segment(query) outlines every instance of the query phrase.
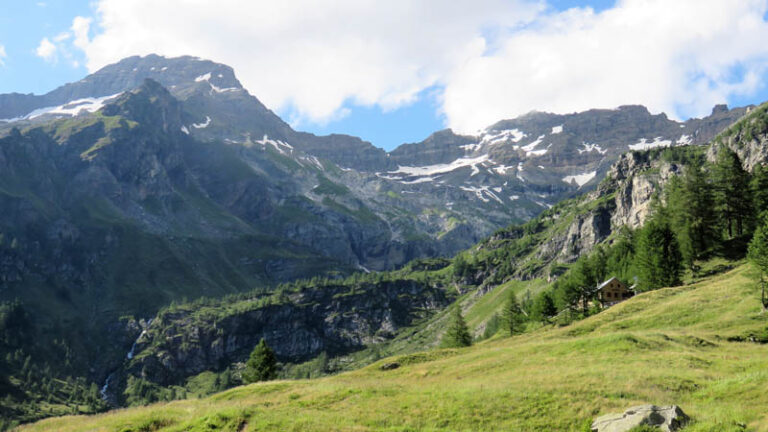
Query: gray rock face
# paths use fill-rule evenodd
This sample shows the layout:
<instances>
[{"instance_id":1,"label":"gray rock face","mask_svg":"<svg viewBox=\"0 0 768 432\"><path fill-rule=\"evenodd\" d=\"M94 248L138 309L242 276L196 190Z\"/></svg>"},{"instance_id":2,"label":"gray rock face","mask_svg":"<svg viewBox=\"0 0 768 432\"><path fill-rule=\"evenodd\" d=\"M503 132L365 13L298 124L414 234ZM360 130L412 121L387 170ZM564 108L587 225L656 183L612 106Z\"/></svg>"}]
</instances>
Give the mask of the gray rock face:
<instances>
[{"instance_id":1,"label":"gray rock face","mask_svg":"<svg viewBox=\"0 0 768 432\"><path fill-rule=\"evenodd\" d=\"M689 421L689 417L683 412L681 408L675 405L667 406L643 405L631 408L620 414L610 414L599 417L592 423L591 430L594 432L626 432L636 427L644 425L656 427L661 431L666 432L673 432L679 430Z\"/></svg>"},{"instance_id":2,"label":"gray rock face","mask_svg":"<svg viewBox=\"0 0 768 432\"><path fill-rule=\"evenodd\" d=\"M294 362L309 359L323 352L333 355L354 351L392 338L399 329L447 305L450 301L441 290L419 282L404 279L364 285L351 294L347 286L328 285L320 288L291 294L290 302L257 306L250 300L244 300L235 307L177 311L163 313L153 322L150 330L138 340L135 346L136 360L126 360L124 367L126 373L165 385L174 384L203 371L220 369L235 362L247 360L249 353L261 338L265 339L280 360Z\"/></svg>"}]
</instances>

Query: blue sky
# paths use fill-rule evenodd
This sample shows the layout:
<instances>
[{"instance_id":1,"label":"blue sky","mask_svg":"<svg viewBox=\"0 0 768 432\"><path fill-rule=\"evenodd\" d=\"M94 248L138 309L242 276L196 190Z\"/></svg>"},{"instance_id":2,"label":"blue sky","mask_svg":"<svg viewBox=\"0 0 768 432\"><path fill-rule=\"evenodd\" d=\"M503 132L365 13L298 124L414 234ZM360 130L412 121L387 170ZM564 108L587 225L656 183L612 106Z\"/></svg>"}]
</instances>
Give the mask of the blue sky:
<instances>
[{"instance_id":1,"label":"blue sky","mask_svg":"<svg viewBox=\"0 0 768 432\"><path fill-rule=\"evenodd\" d=\"M54 63L48 63L34 54L42 38L61 33L70 27L75 16L87 16L93 13L87 0L47 0L43 2L16 0L0 0L0 4L3 11L0 15L0 42L5 48L7 57L4 61L4 66L0 66L0 93L8 93L12 92L41 94L49 91L67 82L79 80L88 73L83 64L83 53L72 53L80 64L77 68L63 58Z\"/></svg>"},{"instance_id":2,"label":"blue sky","mask_svg":"<svg viewBox=\"0 0 768 432\"><path fill-rule=\"evenodd\" d=\"M303 96L270 91L275 87L269 76L258 75L247 63L239 64L242 53L231 52L226 59L213 58L232 65L247 88L287 121L291 121L298 129L319 134L344 133L362 137L380 147L391 149L400 144L421 141L433 132L449 126L466 130L535 109L569 112L590 107L589 95L563 102L563 96L585 82L584 94L592 95L589 85L599 86L600 82L590 84L587 70L582 81L567 80L553 72L551 80L565 90L558 92L526 92L534 84L519 83L521 76L536 75L537 70L519 72L525 75L512 75L518 68L503 57L517 55L522 48L509 39L509 52L494 57L473 59L471 66L461 70L467 75L458 77L448 71L436 79L393 83L394 88L415 86L417 90L397 103L386 103L392 92L385 84L374 83L385 89L372 96L368 88L340 88L336 104L328 103L323 115L303 115L317 107L318 101ZM113 59L96 51L97 43L87 49L76 47L70 29L75 17L80 16L94 19L89 34L92 38L103 31L106 35L102 45L108 46L111 29L103 29L94 9L98 2L117 4L118 0L46 0L40 1L0 0L0 45L4 47L5 56L0 58L0 93L18 92L42 94L63 84L83 78L88 72L85 66L88 60ZM757 46L742 59L724 54L716 60L723 64L716 73L700 72L694 67L668 74L682 76L684 81L666 82L664 75L638 94L628 90L625 99L614 94L630 86L622 83L595 96L594 106L614 106L621 103L645 102L645 94L658 87L675 96L660 95L647 98L652 111L676 111L673 116L679 118L705 114L714 103L728 103L732 106L768 101L768 89L764 83L768 66L768 55ZM551 25L552 18L569 9L591 7L597 13L623 5L612 0L548 0L536 19L525 24L539 32L535 35L545 51L559 30L570 21L563 20ZM36 52L44 37L55 42L57 50L45 60ZM675 61L688 61L688 57L709 59L706 53L673 52L669 55ZM140 42L124 41L129 52L144 53L153 50ZM165 45L157 49L169 55L185 53L184 48ZM491 108L497 86L505 86L507 82L518 85L505 90ZM120 49L125 34L114 30L113 45ZM602 24L593 18L584 18L578 25L598 27ZM490 81L486 86L460 86L456 83L479 82ZM286 76L285 80L296 80L315 71L310 70L302 74ZM755 76L750 87L745 84L750 73ZM573 67L566 62L563 67L569 75ZM648 68L653 67L653 56L649 54ZM210 45L209 52L218 53L216 45ZM486 69L491 60L498 68ZM157 39L169 40L168 33ZM677 87L687 88L678 95ZM595 34L605 35L609 32L601 30ZM205 53L188 53L205 57ZM508 75L504 69L512 64ZM290 90L292 82L283 85ZM152 11L140 11L150 16ZM352 101L367 100L363 104Z\"/></svg>"}]
</instances>

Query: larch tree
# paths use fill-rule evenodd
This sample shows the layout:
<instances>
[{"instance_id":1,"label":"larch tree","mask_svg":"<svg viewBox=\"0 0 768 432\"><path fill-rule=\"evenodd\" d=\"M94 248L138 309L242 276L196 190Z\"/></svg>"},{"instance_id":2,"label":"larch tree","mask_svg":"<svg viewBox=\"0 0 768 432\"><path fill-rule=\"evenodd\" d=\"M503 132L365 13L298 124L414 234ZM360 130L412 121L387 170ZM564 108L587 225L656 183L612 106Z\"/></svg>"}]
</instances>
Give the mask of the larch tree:
<instances>
[{"instance_id":1,"label":"larch tree","mask_svg":"<svg viewBox=\"0 0 768 432\"><path fill-rule=\"evenodd\" d=\"M668 286L675 286L681 284L682 257L679 246L674 233L666 221L651 218L639 233L638 244L636 252L636 267L642 289L650 290Z\"/></svg>"},{"instance_id":2,"label":"larch tree","mask_svg":"<svg viewBox=\"0 0 768 432\"><path fill-rule=\"evenodd\" d=\"M502 316L504 325L511 335L514 335L522 332L525 324L526 318L514 292L511 292L508 297L504 307Z\"/></svg>"},{"instance_id":3,"label":"larch tree","mask_svg":"<svg viewBox=\"0 0 768 432\"><path fill-rule=\"evenodd\" d=\"M746 227L750 221L753 213L750 192L750 174L744 170L739 156L727 146L721 145L718 151L716 163L713 172L716 209L721 213L721 222L729 239L743 235Z\"/></svg>"},{"instance_id":4,"label":"larch tree","mask_svg":"<svg viewBox=\"0 0 768 432\"><path fill-rule=\"evenodd\" d=\"M469 331L466 323L461 313L461 308L457 305L452 308L450 315L448 327L441 340L440 346L446 348L456 348L470 346L472 343L472 337Z\"/></svg>"},{"instance_id":5,"label":"larch tree","mask_svg":"<svg viewBox=\"0 0 768 432\"><path fill-rule=\"evenodd\" d=\"M759 269L760 273L759 279L761 287L761 302L764 312L768 307L768 295L766 292L766 283L765 279L768 272L768 218L766 218L760 226L756 230L748 248L748 258L753 265Z\"/></svg>"}]
</instances>

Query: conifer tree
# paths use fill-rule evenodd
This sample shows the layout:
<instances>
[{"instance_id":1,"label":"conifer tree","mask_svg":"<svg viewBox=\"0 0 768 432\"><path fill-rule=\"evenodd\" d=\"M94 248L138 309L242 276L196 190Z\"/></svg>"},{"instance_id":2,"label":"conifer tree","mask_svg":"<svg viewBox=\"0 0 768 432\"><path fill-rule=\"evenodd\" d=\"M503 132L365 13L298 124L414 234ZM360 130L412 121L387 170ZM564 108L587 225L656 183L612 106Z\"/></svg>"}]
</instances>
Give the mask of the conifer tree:
<instances>
[{"instance_id":1,"label":"conifer tree","mask_svg":"<svg viewBox=\"0 0 768 432\"><path fill-rule=\"evenodd\" d=\"M721 213L721 222L729 238L742 235L751 220L752 210L750 191L750 181L749 174L744 170L740 159L736 153L727 146L721 146L718 151L717 160L713 171L716 203L717 210Z\"/></svg>"},{"instance_id":2,"label":"conifer tree","mask_svg":"<svg viewBox=\"0 0 768 432\"><path fill-rule=\"evenodd\" d=\"M533 307L533 314L543 323L548 323L550 318L558 312L551 294L547 292L543 292L537 297Z\"/></svg>"},{"instance_id":3,"label":"conifer tree","mask_svg":"<svg viewBox=\"0 0 768 432\"><path fill-rule=\"evenodd\" d=\"M514 292L510 292L504 307L502 316L505 328L509 331L510 335L521 333L524 328L524 324L526 319L521 307Z\"/></svg>"},{"instance_id":4,"label":"conifer tree","mask_svg":"<svg viewBox=\"0 0 768 432\"><path fill-rule=\"evenodd\" d=\"M682 257L675 235L666 221L653 216L646 224L639 234L636 256L636 266L641 285L644 290L649 290L669 286L675 286L680 284Z\"/></svg>"},{"instance_id":5,"label":"conifer tree","mask_svg":"<svg viewBox=\"0 0 768 432\"><path fill-rule=\"evenodd\" d=\"M277 362L276 357L273 351L262 338L259 343L251 353L249 359L246 363L246 368L243 374L243 378L244 382L248 383L271 380L277 377Z\"/></svg>"},{"instance_id":6,"label":"conifer tree","mask_svg":"<svg viewBox=\"0 0 768 432\"><path fill-rule=\"evenodd\" d=\"M766 217L763 222L756 230L752 240L749 245L748 254L748 259L760 270L761 300L764 310L768 308L768 295L766 291L766 284L765 279L768 272L768 217Z\"/></svg>"},{"instance_id":7,"label":"conifer tree","mask_svg":"<svg viewBox=\"0 0 768 432\"><path fill-rule=\"evenodd\" d=\"M768 168L762 165L758 165L753 169L751 184L750 183L754 209L756 217L760 215L768 210Z\"/></svg>"},{"instance_id":8,"label":"conifer tree","mask_svg":"<svg viewBox=\"0 0 768 432\"><path fill-rule=\"evenodd\" d=\"M684 177L684 189L685 213L688 218L689 233L694 255L697 258L710 247L717 237L714 228L716 220L716 215L714 209L714 198L712 185L704 171L703 162L698 158L694 158Z\"/></svg>"},{"instance_id":9,"label":"conifer tree","mask_svg":"<svg viewBox=\"0 0 768 432\"><path fill-rule=\"evenodd\" d=\"M681 178L673 177L667 185L667 205L670 224L676 235L684 261L689 268L695 270L694 261L702 256L704 252L716 242L718 236L715 228L717 219L714 209L714 199L712 186L703 169L703 163L700 157L692 157L689 165Z\"/></svg>"},{"instance_id":10,"label":"conifer tree","mask_svg":"<svg viewBox=\"0 0 768 432\"><path fill-rule=\"evenodd\" d=\"M472 339L465 321L461 313L461 308L457 305L452 308L450 316L450 321L447 329L441 340L441 347L448 348L454 348L470 346L472 343Z\"/></svg>"}]
</instances>

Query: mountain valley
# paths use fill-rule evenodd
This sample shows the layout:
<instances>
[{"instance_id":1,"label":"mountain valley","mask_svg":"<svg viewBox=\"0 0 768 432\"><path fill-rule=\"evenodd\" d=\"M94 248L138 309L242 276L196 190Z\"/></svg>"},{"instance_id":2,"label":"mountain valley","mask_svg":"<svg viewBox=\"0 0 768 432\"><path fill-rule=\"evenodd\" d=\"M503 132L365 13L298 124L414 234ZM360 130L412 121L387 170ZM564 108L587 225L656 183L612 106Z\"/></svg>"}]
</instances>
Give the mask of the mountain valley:
<instances>
[{"instance_id":1,"label":"mountain valley","mask_svg":"<svg viewBox=\"0 0 768 432\"><path fill-rule=\"evenodd\" d=\"M530 309L537 297L593 251L619 243L624 229L642 230L667 187L690 170L691 160L700 157L714 164L721 144L733 150L750 173L768 160L766 105L735 108L716 106L709 117L679 122L636 105L562 115L536 112L496 123L470 137L445 130L387 152L354 136L318 136L294 130L243 88L230 67L192 57L167 58L153 55L125 59L44 95L0 94L0 259L0 322L3 332L0 389L8 396L0 408L3 417L26 422L53 415L99 412L108 408L205 395L234 385L251 349L263 338L274 349L286 379L322 375L359 368L390 355L409 355L437 347L453 305L461 305L475 338L483 340L507 293L516 291ZM549 338L570 337L606 317L603 313L560 330L534 329L519 342L495 337L470 354L433 350L437 362L492 354L492 350L532 352ZM741 252L712 259L728 261L711 274L738 267L737 271L715 278L737 278L739 290L747 292ZM700 333L673 326L657 330L719 343L738 334ZM417 428L481 427L476 422L460 418L446 424L411 422ZM279 401L295 385L323 393L313 382L274 383ZM379 365L319 382L335 386L351 377L380 373ZM160 421L153 431L197 420L181 415ZM227 398L240 392L272 392L270 385L256 385L214 397ZM743 348L729 341L727 346L757 364L754 347ZM599 336L635 344L638 338L611 330ZM435 374L428 362L394 374ZM756 331L763 323L757 319L725 330ZM642 343L675 345L659 336L641 336ZM606 311L613 317L645 300L645 295L621 309ZM684 346L685 355L712 357ZM710 284L692 273L690 283ZM289 420L274 417L273 430ZM607 395L610 407L623 397ZM575 427L571 420L559 420L562 427ZM750 411L750 422L765 421ZM306 429L324 430L321 421ZM569 340L569 344L603 343ZM578 416L591 416L580 406ZM720 321L702 321L705 328ZM31 400L35 409L21 408Z\"/></svg>"}]
</instances>

